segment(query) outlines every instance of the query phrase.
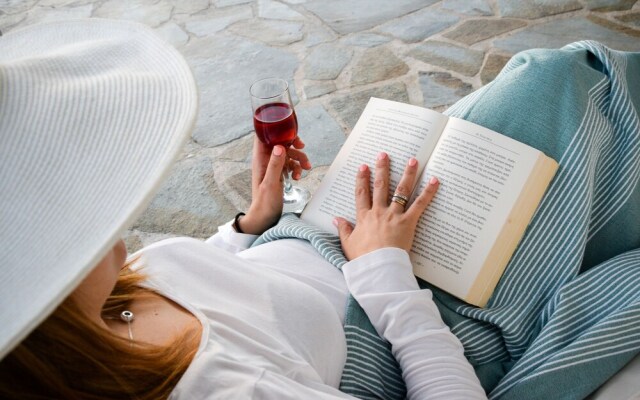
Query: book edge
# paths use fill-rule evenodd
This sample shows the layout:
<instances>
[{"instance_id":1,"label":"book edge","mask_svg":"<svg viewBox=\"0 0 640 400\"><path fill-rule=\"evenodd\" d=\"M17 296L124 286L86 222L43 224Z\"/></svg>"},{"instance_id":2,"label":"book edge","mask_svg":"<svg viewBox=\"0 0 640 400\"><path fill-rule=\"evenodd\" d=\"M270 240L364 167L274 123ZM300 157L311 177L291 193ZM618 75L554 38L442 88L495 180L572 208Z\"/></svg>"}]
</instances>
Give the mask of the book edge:
<instances>
[{"instance_id":1,"label":"book edge","mask_svg":"<svg viewBox=\"0 0 640 400\"><path fill-rule=\"evenodd\" d=\"M490 251L474 281L463 300L479 307L485 307L494 291L507 265L519 244L558 168L558 162L541 153L530 176L534 178L527 181L525 190L521 192L510 213L506 224L502 227L494 245Z\"/></svg>"}]
</instances>

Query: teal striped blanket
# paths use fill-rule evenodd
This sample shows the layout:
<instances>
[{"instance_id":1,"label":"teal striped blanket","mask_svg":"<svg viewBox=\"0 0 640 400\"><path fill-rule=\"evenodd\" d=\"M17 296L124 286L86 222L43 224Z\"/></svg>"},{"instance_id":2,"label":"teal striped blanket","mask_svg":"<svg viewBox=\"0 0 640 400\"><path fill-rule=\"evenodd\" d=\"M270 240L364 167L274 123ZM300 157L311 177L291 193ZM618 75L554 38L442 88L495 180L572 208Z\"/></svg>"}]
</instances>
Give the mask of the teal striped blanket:
<instances>
[{"instance_id":1,"label":"teal striped blanket","mask_svg":"<svg viewBox=\"0 0 640 400\"><path fill-rule=\"evenodd\" d=\"M592 392L640 352L640 140L640 54L614 51L596 42L586 41L569 45L559 50L531 50L515 55L493 82L461 100L448 110L447 114L477 123L539 149L559 162L560 168L487 306L481 309L468 305L423 282L420 287L431 290L444 320L465 347L466 354L491 399L580 399ZM348 354L340 389L362 399L403 399L406 395L401 369L393 357L389 343L379 337L363 311L354 299L350 298L345 320ZM282 238L298 238L307 240L338 269L346 262L338 238L306 224L293 215L285 215L277 226L263 234L254 245Z\"/></svg>"}]
</instances>

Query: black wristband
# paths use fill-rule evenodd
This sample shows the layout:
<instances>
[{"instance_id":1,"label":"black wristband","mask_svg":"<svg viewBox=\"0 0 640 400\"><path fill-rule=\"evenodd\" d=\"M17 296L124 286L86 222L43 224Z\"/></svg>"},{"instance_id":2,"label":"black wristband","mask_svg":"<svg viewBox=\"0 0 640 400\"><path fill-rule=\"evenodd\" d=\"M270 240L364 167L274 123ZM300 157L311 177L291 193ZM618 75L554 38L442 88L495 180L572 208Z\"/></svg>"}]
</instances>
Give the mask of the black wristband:
<instances>
[{"instance_id":1,"label":"black wristband","mask_svg":"<svg viewBox=\"0 0 640 400\"><path fill-rule=\"evenodd\" d=\"M236 232L239 233L244 233L241 229L239 225L239 218L246 215L244 212L240 212L234 217L234 221L232 225Z\"/></svg>"}]
</instances>

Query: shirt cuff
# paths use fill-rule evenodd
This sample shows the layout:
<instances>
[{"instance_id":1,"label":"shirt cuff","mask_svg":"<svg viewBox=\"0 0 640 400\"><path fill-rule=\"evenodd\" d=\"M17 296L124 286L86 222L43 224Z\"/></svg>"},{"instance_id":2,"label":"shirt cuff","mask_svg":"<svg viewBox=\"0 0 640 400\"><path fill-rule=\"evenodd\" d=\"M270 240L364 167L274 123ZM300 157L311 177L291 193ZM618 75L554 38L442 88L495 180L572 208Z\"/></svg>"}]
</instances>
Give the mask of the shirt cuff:
<instances>
[{"instance_id":1,"label":"shirt cuff","mask_svg":"<svg viewBox=\"0 0 640 400\"><path fill-rule=\"evenodd\" d=\"M218 232L214 235L206 240L205 242L224 249L233 253L237 253L250 247L259 236L260 235L255 235L236 232L232 225L233 225L234 219L219 227L218 228Z\"/></svg>"},{"instance_id":2,"label":"shirt cuff","mask_svg":"<svg viewBox=\"0 0 640 400\"><path fill-rule=\"evenodd\" d=\"M395 248L390 247L376 250L359 257L345 264L342 269L349 290L356 298L362 294L368 294L398 292L419 290L420 289L413 273L413 268L407 252L399 248Z\"/></svg>"}]
</instances>

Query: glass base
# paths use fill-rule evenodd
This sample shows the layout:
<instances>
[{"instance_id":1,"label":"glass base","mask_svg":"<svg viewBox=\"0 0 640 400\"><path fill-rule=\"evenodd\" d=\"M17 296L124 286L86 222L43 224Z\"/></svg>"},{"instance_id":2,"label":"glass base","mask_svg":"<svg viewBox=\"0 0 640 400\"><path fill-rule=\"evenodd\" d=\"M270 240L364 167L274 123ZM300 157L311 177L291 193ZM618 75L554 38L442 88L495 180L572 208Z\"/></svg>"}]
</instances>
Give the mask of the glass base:
<instances>
[{"instance_id":1,"label":"glass base","mask_svg":"<svg viewBox=\"0 0 640 400\"><path fill-rule=\"evenodd\" d=\"M283 213L301 213L305 206L311 198L310 192L306 189L302 187L296 186L292 186L290 191L284 193L283 202Z\"/></svg>"}]
</instances>

